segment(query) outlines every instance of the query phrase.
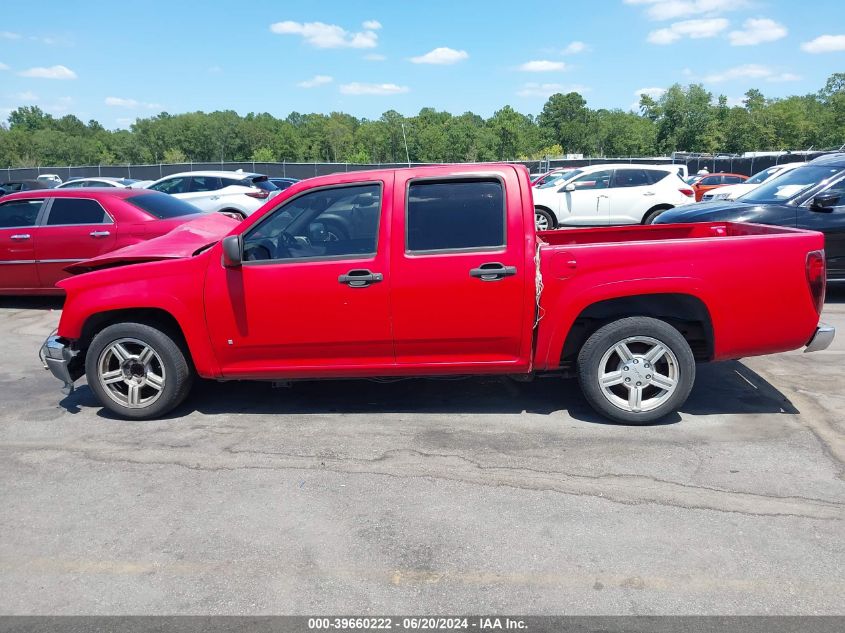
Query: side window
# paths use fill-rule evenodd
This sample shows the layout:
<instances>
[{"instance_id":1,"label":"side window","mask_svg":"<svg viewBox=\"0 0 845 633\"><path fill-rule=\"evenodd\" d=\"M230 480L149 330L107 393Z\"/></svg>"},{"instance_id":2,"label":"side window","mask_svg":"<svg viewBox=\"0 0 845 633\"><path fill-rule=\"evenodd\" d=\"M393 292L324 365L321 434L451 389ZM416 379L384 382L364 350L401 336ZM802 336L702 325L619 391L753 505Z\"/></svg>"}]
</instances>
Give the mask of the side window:
<instances>
[{"instance_id":1,"label":"side window","mask_svg":"<svg viewBox=\"0 0 845 633\"><path fill-rule=\"evenodd\" d=\"M571 182L575 185L576 190L588 190L609 188L612 170L603 170L585 174Z\"/></svg>"},{"instance_id":2,"label":"side window","mask_svg":"<svg viewBox=\"0 0 845 633\"><path fill-rule=\"evenodd\" d=\"M111 219L97 201L88 199L66 198L54 198L50 208L46 225L50 226L63 225L83 225L111 223Z\"/></svg>"},{"instance_id":3,"label":"side window","mask_svg":"<svg viewBox=\"0 0 845 633\"><path fill-rule=\"evenodd\" d=\"M412 182L408 189L406 225L406 247L409 252L490 248L497 248L506 244L504 191L502 183L495 179L472 179L465 180L431 181Z\"/></svg>"},{"instance_id":4,"label":"side window","mask_svg":"<svg viewBox=\"0 0 845 633\"><path fill-rule=\"evenodd\" d=\"M357 257L370 256L376 253L378 229L381 212L381 186L376 184L337 187L312 191L299 196L280 207L249 231L244 238L244 261L279 261L334 257Z\"/></svg>"},{"instance_id":5,"label":"side window","mask_svg":"<svg viewBox=\"0 0 845 633\"><path fill-rule=\"evenodd\" d=\"M175 177L162 181L156 185L148 187L153 190L160 191L164 193L172 194L183 193L187 191L187 178L183 177Z\"/></svg>"},{"instance_id":6,"label":"side window","mask_svg":"<svg viewBox=\"0 0 845 633\"><path fill-rule=\"evenodd\" d=\"M38 213L44 200L15 200L0 204L0 228L9 228L28 227L35 226Z\"/></svg>"},{"instance_id":7,"label":"side window","mask_svg":"<svg viewBox=\"0 0 845 633\"><path fill-rule=\"evenodd\" d=\"M191 179L190 192L202 192L215 191L221 188L220 178L208 176L193 176Z\"/></svg>"},{"instance_id":8,"label":"side window","mask_svg":"<svg viewBox=\"0 0 845 633\"><path fill-rule=\"evenodd\" d=\"M651 183L644 169L615 169L611 187L634 187L645 186Z\"/></svg>"},{"instance_id":9,"label":"side window","mask_svg":"<svg viewBox=\"0 0 845 633\"><path fill-rule=\"evenodd\" d=\"M661 170L645 170L646 175L649 180L649 184L656 184L671 175L673 173ZM677 178L682 178L679 174Z\"/></svg>"},{"instance_id":10,"label":"side window","mask_svg":"<svg viewBox=\"0 0 845 633\"><path fill-rule=\"evenodd\" d=\"M708 176L702 179L699 184L703 186L708 186L717 185L721 184L722 176L715 175L717 176Z\"/></svg>"},{"instance_id":11,"label":"side window","mask_svg":"<svg viewBox=\"0 0 845 633\"><path fill-rule=\"evenodd\" d=\"M725 176L723 179L723 183L726 184L738 184L744 181L738 176Z\"/></svg>"},{"instance_id":12,"label":"side window","mask_svg":"<svg viewBox=\"0 0 845 633\"><path fill-rule=\"evenodd\" d=\"M73 189L85 187L86 183L83 181L74 181L66 184L61 187L63 189Z\"/></svg>"}]
</instances>

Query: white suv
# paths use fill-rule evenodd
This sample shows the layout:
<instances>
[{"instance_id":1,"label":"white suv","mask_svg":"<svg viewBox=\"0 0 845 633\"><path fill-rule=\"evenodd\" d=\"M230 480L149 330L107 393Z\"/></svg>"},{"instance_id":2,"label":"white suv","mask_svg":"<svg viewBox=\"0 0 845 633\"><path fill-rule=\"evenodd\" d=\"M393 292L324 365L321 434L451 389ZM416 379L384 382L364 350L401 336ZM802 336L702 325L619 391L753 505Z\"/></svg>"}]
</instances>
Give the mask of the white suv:
<instances>
[{"instance_id":1,"label":"white suv","mask_svg":"<svg viewBox=\"0 0 845 633\"><path fill-rule=\"evenodd\" d=\"M195 171L174 174L148 184L146 188L170 194L182 199L207 212L219 212L241 219L250 215L261 207L269 199L278 194L280 190L268 180L266 175L241 172L223 171Z\"/></svg>"},{"instance_id":2,"label":"white suv","mask_svg":"<svg viewBox=\"0 0 845 633\"><path fill-rule=\"evenodd\" d=\"M566 179L548 188L533 188L533 193L537 230L545 230L565 226L587 226L650 223L662 212L673 207L694 202L694 192L678 175L677 166L626 165L597 165L580 168L567 175Z\"/></svg>"}]
</instances>

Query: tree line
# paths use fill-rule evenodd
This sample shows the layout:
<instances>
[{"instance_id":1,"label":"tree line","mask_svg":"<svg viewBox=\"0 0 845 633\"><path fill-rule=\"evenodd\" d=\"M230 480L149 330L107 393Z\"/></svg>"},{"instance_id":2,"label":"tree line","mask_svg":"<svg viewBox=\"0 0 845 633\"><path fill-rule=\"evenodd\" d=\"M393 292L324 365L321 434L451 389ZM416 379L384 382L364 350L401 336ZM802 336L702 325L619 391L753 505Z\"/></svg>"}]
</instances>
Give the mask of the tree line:
<instances>
[{"instance_id":1,"label":"tree line","mask_svg":"<svg viewBox=\"0 0 845 633\"><path fill-rule=\"evenodd\" d=\"M391 109L377 119L360 119L342 112L302 114L294 111L282 120L267 113L240 115L233 111L197 112L172 115L166 112L136 121L128 129L108 130L94 119L86 123L71 114L56 118L33 105L13 109L5 125L0 125L0 166L19 167L233 161L276 162L453 162L534 159L574 152L595 157L666 155L674 151L721 153L791 149L829 149L845 145L845 73L835 73L816 94L767 99L759 89L747 90L741 104L729 105L725 95L716 97L699 84L673 85L657 99L642 95L637 112L614 109L591 109L578 92L551 95L538 115L523 114L506 105L487 119L471 112L455 115L425 107L416 116L406 117Z\"/></svg>"}]
</instances>

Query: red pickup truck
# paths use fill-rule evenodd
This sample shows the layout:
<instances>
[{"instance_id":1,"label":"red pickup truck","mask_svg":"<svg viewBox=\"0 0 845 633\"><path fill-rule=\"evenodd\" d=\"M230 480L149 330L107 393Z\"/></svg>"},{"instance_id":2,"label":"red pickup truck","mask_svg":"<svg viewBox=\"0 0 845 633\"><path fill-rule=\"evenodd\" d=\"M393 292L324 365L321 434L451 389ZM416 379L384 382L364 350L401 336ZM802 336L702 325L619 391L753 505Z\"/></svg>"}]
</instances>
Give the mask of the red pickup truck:
<instances>
[{"instance_id":1,"label":"red pickup truck","mask_svg":"<svg viewBox=\"0 0 845 633\"><path fill-rule=\"evenodd\" d=\"M646 423L680 408L694 384L695 363L779 352L807 346L806 352L825 348L833 339L834 328L818 324L825 293L824 240L818 232L726 222L580 229L536 233L530 183L525 168L507 165L464 165L334 174L297 183L241 223L216 215L186 224L167 235L69 267L78 274L59 283L68 295L58 330L41 348L45 363L70 391L82 373L103 405L126 418L152 418L168 412L186 397L195 376L219 380L274 380L401 376L504 374L526 379L538 375L576 374L588 402L605 417L627 423Z\"/></svg>"}]
</instances>

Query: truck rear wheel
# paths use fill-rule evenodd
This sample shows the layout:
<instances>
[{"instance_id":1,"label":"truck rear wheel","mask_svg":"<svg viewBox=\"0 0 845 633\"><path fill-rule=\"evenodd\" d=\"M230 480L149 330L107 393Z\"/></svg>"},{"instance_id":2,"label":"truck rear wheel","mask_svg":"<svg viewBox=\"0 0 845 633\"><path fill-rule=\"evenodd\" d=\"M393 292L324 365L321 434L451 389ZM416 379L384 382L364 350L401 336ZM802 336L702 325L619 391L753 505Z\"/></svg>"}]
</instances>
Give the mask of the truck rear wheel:
<instances>
[{"instance_id":1,"label":"truck rear wheel","mask_svg":"<svg viewBox=\"0 0 845 633\"><path fill-rule=\"evenodd\" d=\"M145 324L133 323L119 323L105 328L95 336L86 354L86 375L88 384L103 406L122 417L132 419L149 419L163 415L179 405L189 393L193 379L193 371L184 353L171 336L160 330Z\"/></svg>"},{"instance_id":2,"label":"truck rear wheel","mask_svg":"<svg viewBox=\"0 0 845 633\"><path fill-rule=\"evenodd\" d=\"M686 401L695 380L695 361L689 344L676 329L664 321L647 317L628 317L610 323L600 328L585 342L578 355L578 377L583 392L590 405L599 413L615 421L630 424L644 424L655 421L676 410Z\"/></svg>"}]
</instances>

